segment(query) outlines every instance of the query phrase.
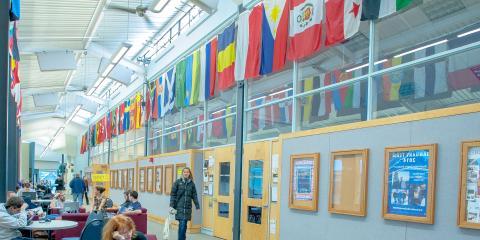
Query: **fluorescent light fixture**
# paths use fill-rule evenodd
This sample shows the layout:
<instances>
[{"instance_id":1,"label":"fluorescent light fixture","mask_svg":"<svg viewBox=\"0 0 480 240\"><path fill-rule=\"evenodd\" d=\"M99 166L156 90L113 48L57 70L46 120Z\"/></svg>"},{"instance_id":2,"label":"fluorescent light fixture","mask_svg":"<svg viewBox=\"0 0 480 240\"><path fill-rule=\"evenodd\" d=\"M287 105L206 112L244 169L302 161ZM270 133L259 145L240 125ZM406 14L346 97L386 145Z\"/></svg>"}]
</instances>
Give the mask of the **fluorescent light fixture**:
<instances>
[{"instance_id":1,"label":"fluorescent light fixture","mask_svg":"<svg viewBox=\"0 0 480 240\"><path fill-rule=\"evenodd\" d=\"M223 109L216 111L210 114L212 114L212 115L226 111L224 110L226 109Z\"/></svg>"},{"instance_id":2,"label":"fluorescent light fixture","mask_svg":"<svg viewBox=\"0 0 480 240\"><path fill-rule=\"evenodd\" d=\"M76 115L79 111L81 107L81 105L77 105L76 107L70 116L67 120L65 124L66 125L68 125Z\"/></svg>"},{"instance_id":3,"label":"fluorescent light fixture","mask_svg":"<svg viewBox=\"0 0 480 240\"><path fill-rule=\"evenodd\" d=\"M111 61L113 64L117 64L124 56L132 46L132 44L126 43L122 43L120 47L113 56L111 60Z\"/></svg>"},{"instance_id":4,"label":"fluorescent light fixture","mask_svg":"<svg viewBox=\"0 0 480 240\"><path fill-rule=\"evenodd\" d=\"M62 133L65 128L65 126L64 128L63 126L59 128L56 133L52 139L51 143L52 142L53 142L56 137L61 133Z\"/></svg>"},{"instance_id":5,"label":"fluorescent light fixture","mask_svg":"<svg viewBox=\"0 0 480 240\"><path fill-rule=\"evenodd\" d=\"M399 54L393 57L396 58L401 57L405 55L413 53L427 48L441 44L448 42L448 41L448 40L446 39L426 45L412 50Z\"/></svg>"},{"instance_id":6,"label":"fluorescent light fixture","mask_svg":"<svg viewBox=\"0 0 480 240\"><path fill-rule=\"evenodd\" d=\"M366 64L360 65L356 67L346 70L346 72L350 72L353 71L366 67L368 67L369 64L367 62ZM380 60L376 62L374 62L374 65L378 65L379 64L387 61L387 59L382 59L384 60Z\"/></svg>"},{"instance_id":7,"label":"fluorescent light fixture","mask_svg":"<svg viewBox=\"0 0 480 240\"><path fill-rule=\"evenodd\" d=\"M457 35L458 39L459 38L472 34L478 32L480 32L480 28L478 28L473 30Z\"/></svg>"},{"instance_id":8,"label":"fluorescent light fixture","mask_svg":"<svg viewBox=\"0 0 480 240\"><path fill-rule=\"evenodd\" d=\"M105 69L101 75L103 77L104 77L108 76L115 66L117 64L111 63L105 68Z\"/></svg>"},{"instance_id":9,"label":"fluorescent light fixture","mask_svg":"<svg viewBox=\"0 0 480 240\"><path fill-rule=\"evenodd\" d=\"M92 87L87 93L86 95L89 96L91 96L96 89L96 87Z\"/></svg>"},{"instance_id":10,"label":"fluorescent light fixture","mask_svg":"<svg viewBox=\"0 0 480 240\"><path fill-rule=\"evenodd\" d=\"M383 63L389 61L386 59L381 60L373 63L375 64L373 65L379 65L377 64Z\"/></svg>"},{"instance_id":11,"label":"fluorescent light fixture","mask_svg":"<svg viewBox=\"0 0 480 240\"><path fill-rule=\"evenodd\" d=\"M81 117L85 119L87 119L91 117L92 117L93 114L90 112L82 108L81 108L78 113L77 116Z\"/></svg>"},{"instance_id":12,"label":"fluorescent light fixture","mask_svg":"<svg viewBox=\"0 0 480 240\"><path fill-rule=\"evenodd\" d=\"M263 96L253 99L249 100L248 103L253 102L257 100L259 100L265 98L265 96Z\"/></svg>"},{"instance_id":13,"label":"fluorescent light fixture","mask_svg":"<svg viewBox=\"0 0 480 240\"><path fill-rule=\"evenodd\" d=\"M154 0L151 4L151 11L156 13L160 12L166 7L170 0Z\"/></svg>"},{"instance_id":14,"label":"fluorescent light fixture","mask_svg":"<svg viewBox=\"0 0 480 240\"><path fill-rule=\"evenodd\" d=\"M282 93L287 92L291 90L293 90L293 88L290 88L286 89L272 93L267 96L274 96Z\"/></svg>"}]
</instances>

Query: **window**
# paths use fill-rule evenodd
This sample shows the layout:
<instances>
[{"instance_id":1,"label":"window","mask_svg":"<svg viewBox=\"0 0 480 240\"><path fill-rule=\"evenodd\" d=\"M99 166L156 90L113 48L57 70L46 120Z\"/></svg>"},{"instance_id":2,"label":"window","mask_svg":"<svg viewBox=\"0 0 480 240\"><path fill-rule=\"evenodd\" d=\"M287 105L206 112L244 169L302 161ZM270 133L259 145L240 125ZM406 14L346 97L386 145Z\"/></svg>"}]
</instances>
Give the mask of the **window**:
<instances>
[{"instance_id":1,"label":"window","mask_svg":"<svg viewBox=\"0 0 480 240\"><path fill-rule=\"evenodd\" d=\"M248 196L249 198L260 199L262 198L263 188L263 161L261 160L250 160L249 163L249 170L248 175L249 173L248 184Z\"/></svg>"},{"instance_id":2,"label":"window","mask_svg":"<svg viewBox=\"0 0 480 240\"><path fill-rule=\"evenodd\" d=\"M224 196L229 196L230 194L230 162L222 162L221 164L220 162L219 190L219 195Z\"/></svg>"},{"instance_id":3,"label":"window","mask_svg":"<svg viewBox=\"0 0 480 240\"><path fill-rule=\"evenodd\" d=\"M221 217L228 218L229 216L229 203L227 203L219 202L218 205L218 216Z\"/></svg>"}]
</instances>

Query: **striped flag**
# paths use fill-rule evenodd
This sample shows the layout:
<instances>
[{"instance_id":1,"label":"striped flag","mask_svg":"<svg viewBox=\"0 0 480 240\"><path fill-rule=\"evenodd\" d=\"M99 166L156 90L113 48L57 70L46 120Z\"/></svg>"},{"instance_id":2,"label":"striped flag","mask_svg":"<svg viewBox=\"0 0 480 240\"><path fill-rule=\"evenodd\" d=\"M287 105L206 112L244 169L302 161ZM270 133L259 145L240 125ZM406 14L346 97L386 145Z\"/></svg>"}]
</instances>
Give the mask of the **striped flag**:
<instances>
[{"instance_id":1,"label":"striped flag","mask_svg":"<svg viewBox=\"0 0 480 240\"><path fill-rule=\"evenodd\" d=\"M215 95L215 90L217 75L217 46L218 42L217 38L215 38L205 45L205 70L206 68L205 75L205 99L209 99Z\"/></svg>"},{"instance_id":2,"label":"striped flag","mask_svg":"<svg viewBox=\"0 0 480 240\"><path fill-rule=\"evenodd\" d=\"M234 73L235 63L235 34L236 36L235 27L235 23L233 23L223 31L218 37L218 51L217 60L218 82L218 89L221 91L227 90L235 85Z\"/></svg>"},{"instance_id":3,"label":"striped flag","mask_svg":"<svg viewBox=\"0 0 480 240\"><path fill-rule=\"evenodd\" d=\"M363 7L362 16L361 20L373 20L381 18L386 17L396 12L404 9L408 7L414 0L363 0Z\"/></svg>"},{"instance_id":4,"label":"striped flag","mask_svg":"<svg viewBox=\"0 0 480 240\"><path fill-rule=\"evenodd\" d=\"M262 51L260 73L263 75L281 70L285 65L286 61L287 41L288 37L289 15L289 8L286 0L264 0L263 3L264 7L262 25Z\"/></svg>"},{"instance_id":5,"label":"striped flag","mask_svg":"<svg viewBox=\"0 0 480 240\"><path fill-rule=\"evenodd\" d=\"M192 68L191 87L191 91L190 100L189 104L190 106L198 104L199 100L200 80L200 67L201 69L200 62L200 52L201 51L197 50L192 54L193 56Z\"/></svg>"},{"instance_id":6,"label":"striped flag","mask_svg":"<svg viewBox=\"0 0 480 240\"><path fill-rule=\"evenodd\" d=\"M185 92L186 74L186 59L182 60L176 64L175 71L175 105L178 109L183 107L185 106L186 90Z\"/></svg>"},{"instance_id":7,"label":"striped flag","mask_svg":"<svg viewBox=\"0 0 480 240\"><path fill-rule=\"evenodd\" d=\"M419 99L427 97L430 98L436 95L448 92L449 88L447 80L447 64L445 59L440 59L442 60L427 63L423 65L414 68L414 89L415 87L414 94L415 99ZM420 50L414 53L416 59L417 59L432 55L436 53L442 52L447 50L447 46L448 45L444 44L439 45Z\"/></svg>"},{"instance_id":8,"label":"striped flag","mask_svg":"<svg viewBox=\"0 0 480 240\"><path fill-rule=\"evenodd\" d=\"M351 37L358 32L362 10L362 5L361 0L329 0L325 2L326 20L326 46L329 46L338 43L342 42Z\"/></svg>"}]
</instances>

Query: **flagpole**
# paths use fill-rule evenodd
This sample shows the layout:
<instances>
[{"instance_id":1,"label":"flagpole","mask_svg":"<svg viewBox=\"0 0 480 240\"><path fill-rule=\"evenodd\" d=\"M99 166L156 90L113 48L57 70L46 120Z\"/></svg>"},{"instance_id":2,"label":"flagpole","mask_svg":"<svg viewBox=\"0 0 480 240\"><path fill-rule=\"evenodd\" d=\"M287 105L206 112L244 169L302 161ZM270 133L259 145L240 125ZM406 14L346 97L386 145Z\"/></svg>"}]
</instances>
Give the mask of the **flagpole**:
<instances>
[{"instance_id":1,"label":"flagpole","mask_svg":"<svg viewBox=\"0 0 480 240\"><path fill-rule=\"evenodd\" d=\"M366 109L367 113L366 116L366 120L371 120L373 117L373 94L374 89L373 84L373 78L371 74L373 73L374 69L374 52L375 30L375 24L374 20L370 20L369 44L369 58L368 77L367 98L367 104Z\"/></svg>"},{"instance_id":2,"label":"flagpole","mask_svg":"<svg viewBox=\"0 0 480 240\"><path fill-rule=\"evenodd\" d=\"M9 21L9 17L10 1L0 1L0 72L2 81L2 88L3 94L0 94L0 102L3 104L0 104L0 136L2 136L0 142L0 202L6 202L7 182L7 168L9 159L7 159L7 111L7 101L9 93L9 81L6 80L10 78L9 70L8 43Z\"/></svg>"},{"instance_id":3,"label":"flagpole","mask_svg":"<svg viewBox=\"0 0 480 240\"><path fill-rule=\"evenodd\" d=\"M240 231L241 219L241 212L242 204L241 206L242 196L242 183L243 149L243 132L244 124L243 126L244 102L244 80L237 82L237 96L236 119L236 130L235 128L236 136L235 159L235 174L234 197L233 226L233 240L240 240L241 230Z\"/></svg>"}]
</instances>

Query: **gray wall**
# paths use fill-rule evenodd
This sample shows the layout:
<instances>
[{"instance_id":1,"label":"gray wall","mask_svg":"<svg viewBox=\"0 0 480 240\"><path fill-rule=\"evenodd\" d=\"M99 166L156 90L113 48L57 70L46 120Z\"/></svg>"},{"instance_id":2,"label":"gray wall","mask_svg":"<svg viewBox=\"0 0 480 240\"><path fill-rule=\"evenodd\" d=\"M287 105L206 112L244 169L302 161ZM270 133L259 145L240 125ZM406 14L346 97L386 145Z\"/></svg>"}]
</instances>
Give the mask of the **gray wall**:
<instances>
[{"instance_id":1,"label":"gray wall","mask_svg":"<svg viewBox=\"0 0 480 240\"><path fill-rule=\"evenodd\" d=\"M168 214L170 199L169 195L146 192L139 192L139 200L144 208L148 209L148 213L165 218ZM140 160L138 166L139 168L152 166L185 163L190 167L190 154L188 153L173 156L159 157L155 158L153 163L146 160ZM202 153L194 153L194 169L192 169L200 206L202 206L201 202L202 200L201 196L202 178L203 173L202 162ZM123 194L124 190L111 189L111 198L116 204L120 204L124 202ZM124 163L112 163L110 166L110 170L129 168L136 168L136 162L126 162ZM195 210L194 206L192 217L192 224L201 224L202 217L201 210ZM138 176L134 176L136 181ZM139 173L136 169L136 175Z\"/></svg>"},{"instance_id":2,"label":"gray wall","mask_svg":"<svg viewBox=\"0 0 480 240\"><path fill-rule=\"evenodd\" d=\"M462 141L480 139L480 113L476 113L421 121L353 130L284 140L282 148L282 177L281 182L280 239L290 239L347 240L377 240L381 239L398 240L475 240L480 239L480 230L461 229L456 226L457 216L457 204L460 157L460 145ZM427 144L438 143L437 169L434 220L434 224L430 225L387 220L382 219L382 200L384 165L384 148L390 146L398 146ZM330 153L333 151L369 148L367 216L363 217L348 216L328 213L329 169ZM310 212L288 209L290 154L320 152L320 167L318 212Z\"/></svg>"}]
</instances>

